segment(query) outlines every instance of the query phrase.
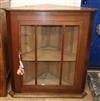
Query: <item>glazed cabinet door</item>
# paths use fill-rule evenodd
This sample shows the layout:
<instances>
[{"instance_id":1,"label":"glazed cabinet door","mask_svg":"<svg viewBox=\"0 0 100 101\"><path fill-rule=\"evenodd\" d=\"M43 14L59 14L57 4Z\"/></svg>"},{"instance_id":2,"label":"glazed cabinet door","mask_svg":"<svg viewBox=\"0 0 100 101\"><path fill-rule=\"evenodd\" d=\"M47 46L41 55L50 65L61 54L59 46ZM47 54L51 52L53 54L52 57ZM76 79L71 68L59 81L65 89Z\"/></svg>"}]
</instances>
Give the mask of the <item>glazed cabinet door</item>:
<instances>
[{"instance_id":1,"label":"glazed cabinet door","mask_svg":"<svg viewBox=\"0 0 100 101\"><path fill-rule=\"evenodd\" d=\"M22 80L22 84L24 87L33 86L33 87L40 86L44 87L44 90L46 86L51 87L59 87L57 88L64 86L68 86L72 87L73 86L75 81L74 82L76 63L77 49L79 30L79 25L69 25L65 24L67 25L20 25L19 42L20 49L19 53L20 57L19 62L20 60L23 65L24 71Z\"/></svg>"}]
</instances>

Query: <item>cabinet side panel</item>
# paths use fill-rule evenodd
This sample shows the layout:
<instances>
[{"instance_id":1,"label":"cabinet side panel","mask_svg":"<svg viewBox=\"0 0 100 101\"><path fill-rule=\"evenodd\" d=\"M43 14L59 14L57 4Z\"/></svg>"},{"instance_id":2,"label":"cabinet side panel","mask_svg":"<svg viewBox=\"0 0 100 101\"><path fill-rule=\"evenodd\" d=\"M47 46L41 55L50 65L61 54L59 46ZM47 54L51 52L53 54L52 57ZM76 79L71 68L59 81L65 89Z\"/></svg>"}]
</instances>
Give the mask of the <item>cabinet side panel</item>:
<instances>
[{"instance_id":1,"label":"cabinet side panel","mask_svg":"<svg viewBox=\"0 0 100 101\"><path fill-rule=\"evenodd\" d=\"M77 70L78 68L77 75L81 75L79 76L78 76L75 78L78 84L78 89L80 89L80 92L83 92L84 90L86 78L87 68L88 57L89 53L90 41L91 36L90 33L91 35L90 30L91 32L92 18L93 17L92 13L88 13L84 16L83 17L83 22L80 34L81 35L80 38L79 42L80 46L79 50L78 48L79 54L78 61L80 61L76 64L78 65ZM80 82L79 80L80 77ZM77 88L77 85L76 86Z\"/></svg>"}]
</instances>

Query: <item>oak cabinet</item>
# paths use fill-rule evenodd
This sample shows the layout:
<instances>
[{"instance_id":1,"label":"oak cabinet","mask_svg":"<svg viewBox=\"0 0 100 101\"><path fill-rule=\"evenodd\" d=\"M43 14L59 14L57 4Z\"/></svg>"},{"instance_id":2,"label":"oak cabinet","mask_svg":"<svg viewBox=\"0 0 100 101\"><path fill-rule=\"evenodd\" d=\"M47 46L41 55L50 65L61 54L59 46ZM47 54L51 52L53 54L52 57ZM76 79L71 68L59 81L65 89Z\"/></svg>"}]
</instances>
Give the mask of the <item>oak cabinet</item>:
<instances>
[{"instance_id":1,"label":"oak cabinet","mask_svg":"<svg viewBox=\"0 0 100 101\"><path fill-rule=\"evenodd\" d=\"M50 8L43 6L42 8L40 5L40 8L36 7L30 8L25 9L23 8L6 9L7 22L8 26L9 36L9 49L10 59L12 74L12 90L16 93L47 93L51 93L70 94L76 94L74 95L82 94L84 91L85 82L86 76L88 53L90 37L91 22L93 15L94 10L93 9L71 8L69 9L65 7L48 7Z\"/></svg>"}]
</instances>

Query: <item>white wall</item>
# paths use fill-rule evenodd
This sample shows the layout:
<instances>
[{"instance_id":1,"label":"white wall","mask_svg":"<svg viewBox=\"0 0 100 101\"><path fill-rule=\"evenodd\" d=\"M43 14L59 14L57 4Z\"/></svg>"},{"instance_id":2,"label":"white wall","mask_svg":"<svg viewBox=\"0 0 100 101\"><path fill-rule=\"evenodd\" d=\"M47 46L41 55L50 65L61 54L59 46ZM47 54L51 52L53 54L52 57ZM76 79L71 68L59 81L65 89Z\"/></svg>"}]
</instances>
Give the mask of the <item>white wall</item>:
<instances>
[{"instance_id":1,"label":"white wall","mask_svg":"<svg viewBox=\"0 0 100 101\"><path fill-rule=\"evenodd\" d=\"M71 6L80 7L80 4L81 0L11 0L11 7L25 6L28 5L26 6L31 5L44 4L55 4L58 5L56 4L60 5Z\"/></svg>"},{"instance_id":2,"label":"white wall","mask_svg":"<svg viewBox=\"0 0 100 101\"><path fill-rule=\"evenodd\" d=\"M0 0L0 8L4 8L9 7L9 0Z\"/></svg>"}]
</instances>

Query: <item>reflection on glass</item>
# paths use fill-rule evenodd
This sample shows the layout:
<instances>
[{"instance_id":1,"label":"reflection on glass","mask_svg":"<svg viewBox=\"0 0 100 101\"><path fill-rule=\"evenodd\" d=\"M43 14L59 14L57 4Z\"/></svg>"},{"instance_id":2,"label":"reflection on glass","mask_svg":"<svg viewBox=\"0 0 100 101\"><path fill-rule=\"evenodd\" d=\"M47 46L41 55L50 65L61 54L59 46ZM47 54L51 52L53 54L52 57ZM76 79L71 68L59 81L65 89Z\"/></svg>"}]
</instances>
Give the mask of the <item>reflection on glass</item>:
<instances>
[{"instance_id":1,"label":"reflection on glass","mask_svg":"<svg viewBox=\"0 0 100 101\"><path fill-rule=\"evenodd\" d=\"M64 36L64 61L75 61L76 59L77 46L78 40L79 27L77 26L66 26Z\"/></svg>"},{"instance_id":2,"label":"reflection on glass","mask_svg":"<svg viewBox=\"0 0 100 101\"><path fill-rule=\"evenodd\" d=\"M22 56L22 60L28 61L32 61L33 60L34 62L35 58L35 27L33 26L21 26L21 50Z\"/></svg>"},{"instance_id":3,"label":"reflection on glass","mask_svg":"<svg viewBox=\"0 0 100 101\"><path fill-rule=\"evenodd\" d=\"M75 66L75 62L63 62L63 66L62 77L62 85L73 85L74 80Z\"/></svg>"},{"instance_id":4,"label":"reflection on glass","mask_svg":"<svg viewBox=\"0 0 100 101\"><path fill-rule=\"evenodd\" d=\"M38 66L37 75L37 79L38 85L59 85L59 77L60 73L59 75L60 71L60 66L59 62L38 62Z\"/></svg>"},{"instance_id":5,"label":"reflection on glass","mask_svg":"<svg viewBox=\"0 0 100 101\"><path fill-rule=\"evenodd\" d=\"M61 33L61 26L53 26L47 25L49 26L44 25L46 26L38 26L37 31L38 39L37 37L38 42L37 45L38 43L37 55L37 59L41 61L60 61L61 59L61 37L60 39Z\"/></svg>"},{"instance_id":6,"label":"reflection on glass","mask_svg":"<svg viewBox=\"0 0 100 101\"><path fill-rule=\"evenodd\" d=\"M35 83L35 63L33 62L23 62L24 66L25 74L23 76L23 84L26 85L34 85Z\"/></svg>"}]
</instances>

